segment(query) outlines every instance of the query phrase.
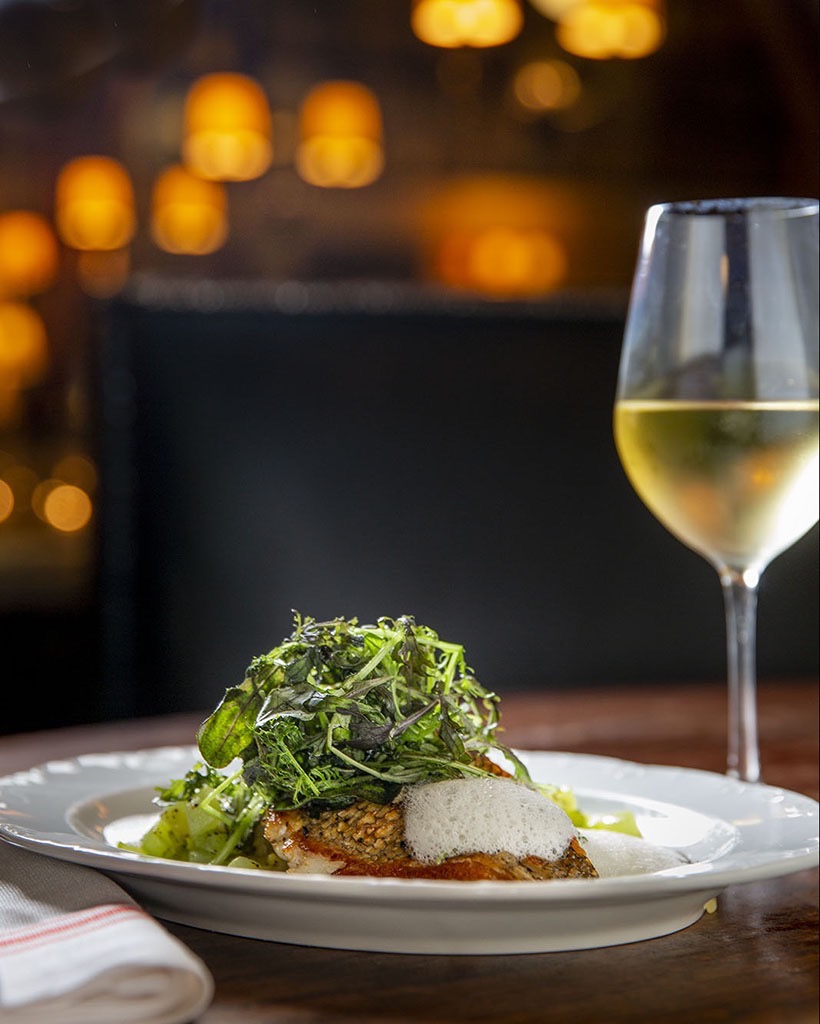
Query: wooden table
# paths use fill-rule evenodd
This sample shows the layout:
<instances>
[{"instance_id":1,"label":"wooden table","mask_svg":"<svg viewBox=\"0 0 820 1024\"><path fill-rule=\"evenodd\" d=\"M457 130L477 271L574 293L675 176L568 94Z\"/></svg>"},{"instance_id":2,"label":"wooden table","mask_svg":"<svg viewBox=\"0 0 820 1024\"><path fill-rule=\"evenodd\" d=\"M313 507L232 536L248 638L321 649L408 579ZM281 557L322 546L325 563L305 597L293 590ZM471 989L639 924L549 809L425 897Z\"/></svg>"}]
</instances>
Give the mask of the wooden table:
<instances>
[{"instance_id":1,"label":"wooden table","mask_svg":"<svg viewBox=\"0 0 820 1024\"><path fill-rule=\"evenodd\" d=\"M659 939L625 946L562 954L476 957L411 956L312 949L238 938L171 924L168 928L204 959L216 979L216 997L199 1024L453 1024L466 1020L503 1024L612 1024L694 1024L741 1021L753 1024L815 1024L818 1018L818 872L808 870L782 879L740 886L721 895L717 912L684 931ZM516 746L605 754L639 761L724 770L725 698L722 684L648 689L587 690L571 694L511 694L504 697L505 742ZM813 680L760 686L761 747L765 781L818 797L818 686ZM191 742L194 728L202 716L180 715L0 738L0 775L53 758L94 751L119 750Z\"/></svg>"}]
</instances>

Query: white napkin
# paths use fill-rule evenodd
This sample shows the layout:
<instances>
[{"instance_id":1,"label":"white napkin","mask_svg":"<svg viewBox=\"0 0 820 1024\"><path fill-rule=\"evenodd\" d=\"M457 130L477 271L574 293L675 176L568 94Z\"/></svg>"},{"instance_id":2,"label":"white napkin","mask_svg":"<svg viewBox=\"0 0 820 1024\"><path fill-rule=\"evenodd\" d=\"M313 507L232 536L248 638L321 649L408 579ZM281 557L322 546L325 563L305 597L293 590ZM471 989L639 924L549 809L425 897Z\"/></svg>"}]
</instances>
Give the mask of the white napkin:
<instances>
[{"instance_id":1,"label":"white napkin","mask_svg":"<svg viewBox=\"0 0 820 1024\"><path fill-rule=\"evenodd\" d=\"M213 980L203 962L143 910L112 880L94 870L27 851L0 839L0 1022L13 1024L183 1024L193 1021L209 1006L213 993Z\"/></svg>"}]
</instances>

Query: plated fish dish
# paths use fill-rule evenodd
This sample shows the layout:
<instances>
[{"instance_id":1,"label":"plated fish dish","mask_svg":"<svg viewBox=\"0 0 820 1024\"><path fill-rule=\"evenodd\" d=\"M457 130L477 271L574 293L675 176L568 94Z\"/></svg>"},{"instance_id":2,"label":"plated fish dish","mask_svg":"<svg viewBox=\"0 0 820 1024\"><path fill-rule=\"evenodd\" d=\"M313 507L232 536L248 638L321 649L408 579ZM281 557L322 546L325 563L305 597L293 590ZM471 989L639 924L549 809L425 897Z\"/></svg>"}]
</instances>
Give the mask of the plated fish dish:
<instances>
[{"instance_id":1,"label":"plated fish dish","mask_svg":"<svg viewBox=\"0 0 820 1024\"><path fill-rule=\"evenodd\" d=\"M572 792L558 784L535 783L517 755L500 741L500 699L480 683L466 661L464 646L444 640L411 617L381 618L371 626L344 617L322 622L296 615L292 634L266 654L254 658L240 684L229 688L196 735L200 759L186 774L158 791L159 817L138 843L124 847L153 857L281 872L459 880L545 881L599 876L587 849L592 830L613 830L625 838L640 835L630 812L593 820L579 808Z\"/></svg>"}]
</instances>

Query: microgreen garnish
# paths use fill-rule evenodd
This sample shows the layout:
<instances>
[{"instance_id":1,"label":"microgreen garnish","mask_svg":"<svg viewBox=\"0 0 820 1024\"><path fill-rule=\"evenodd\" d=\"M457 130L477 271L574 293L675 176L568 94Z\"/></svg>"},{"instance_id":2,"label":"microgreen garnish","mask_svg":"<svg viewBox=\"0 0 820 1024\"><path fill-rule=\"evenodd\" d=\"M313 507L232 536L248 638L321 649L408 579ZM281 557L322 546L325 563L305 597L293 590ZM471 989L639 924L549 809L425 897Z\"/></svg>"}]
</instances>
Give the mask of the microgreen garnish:
<instances>
[{"instance_id":1,"label":"microgreen garnish","mask_svg":"<svg viewBox=\"0 0 820 1024\"><path fill-rule=\"evenodd\" d=\"M322 622L296 615L293 634L270 652L253 660L241 685L228 690L218 707L200 728L197 738L202 756L214 768L224 768L237 756L243 762L245 779L263 792L274 808L343 806L361 798L387 803L403 785L485 773L475 759L497 750L512 763L515 773L526 778L526 772L510 752L494 740L499 720L497 696L483 687L466 664L463 646L442 640L431 628L416 624L411 617L381 618L374 625L359 625L357 620L340 618Z\"/></svg>"}]
</instances>

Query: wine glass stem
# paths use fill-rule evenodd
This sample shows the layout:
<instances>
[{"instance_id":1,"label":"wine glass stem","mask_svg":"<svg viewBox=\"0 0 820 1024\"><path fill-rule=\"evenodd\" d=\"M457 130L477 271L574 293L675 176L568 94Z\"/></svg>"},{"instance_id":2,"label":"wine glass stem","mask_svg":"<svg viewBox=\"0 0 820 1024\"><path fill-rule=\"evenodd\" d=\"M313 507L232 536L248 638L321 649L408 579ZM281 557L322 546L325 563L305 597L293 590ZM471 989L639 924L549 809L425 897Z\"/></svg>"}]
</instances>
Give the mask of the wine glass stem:
<instances>
[{"instance_id":1,"label":"wine glass stem","mask_svg":"<svg viewBox=\"0 0 820 1024\"><path fill-rule=\"evenodd\" d=\"M760 764L758 744L756 697L756 638L757 574L750 572L744 574L735 570L723 569L720 574L726 613L728 687L728 743L727 774L745 781L756 782L760 776Z\"/></svg>"}]
</instances>

